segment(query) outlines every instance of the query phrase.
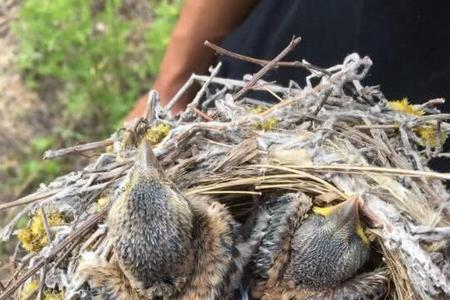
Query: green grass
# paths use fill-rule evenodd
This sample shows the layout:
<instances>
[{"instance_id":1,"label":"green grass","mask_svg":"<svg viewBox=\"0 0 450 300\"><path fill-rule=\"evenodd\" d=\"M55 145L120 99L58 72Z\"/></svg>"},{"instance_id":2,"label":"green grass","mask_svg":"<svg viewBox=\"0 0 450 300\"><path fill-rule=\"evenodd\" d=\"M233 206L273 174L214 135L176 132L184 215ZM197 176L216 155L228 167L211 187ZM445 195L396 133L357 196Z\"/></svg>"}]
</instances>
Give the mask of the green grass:
<instances>
[{"instance_id":1,"label":"green grass","mask_svg":"<svg viewBox=\"0 0 450 300\"><path fill-rule=\"evenodd\" d=\"M123 119L141 94L151 87L152 79L157 72L180 8L183 1L161 1L149 0L153 13L153 20L150 27L141 20L124 17L121 13L123 6L123 0L23 0L21 4L19 16L13 28L20 42L19 66L28 85L43 96L53 117L51 133L47 136L35 137L25 151L20 168L12 170L3 170L11 173L11 179L6 188L15 188L26 183L27 187L25 191L32 189L40 182L47 181L68 168L67 162L41 161L41 154L47 149L95 140L107 136L121 125Z\"/></svg>"}]
</instances>

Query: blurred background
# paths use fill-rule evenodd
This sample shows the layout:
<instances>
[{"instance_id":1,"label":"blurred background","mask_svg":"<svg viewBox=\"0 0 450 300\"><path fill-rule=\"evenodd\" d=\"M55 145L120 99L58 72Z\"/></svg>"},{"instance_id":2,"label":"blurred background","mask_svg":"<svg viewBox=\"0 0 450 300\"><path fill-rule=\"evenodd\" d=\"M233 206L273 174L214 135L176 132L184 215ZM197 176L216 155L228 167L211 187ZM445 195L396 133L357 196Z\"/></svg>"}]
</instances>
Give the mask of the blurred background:
<instances>
[{"instance_id":1,"label":"blurred background","mask_svg":"<svg viewBox=\"0 0 450 300\"><path fill-rule=\"evenodd\" d=\"M50 148L58 148L105 138L122 125L122 121L137 99L151 88L153 79L157 72L173 26L177 18L182 0L0 0L0 202L11 201L32 192L41 182L46 182L69 170L80 168L88 158L69 158L64 160L46 161L41 160L43 152ZM11 246L0 243L0 257L4 264ZM0 227L4 225L14 211L1 212Z\"/></svg>"}]
</instances>

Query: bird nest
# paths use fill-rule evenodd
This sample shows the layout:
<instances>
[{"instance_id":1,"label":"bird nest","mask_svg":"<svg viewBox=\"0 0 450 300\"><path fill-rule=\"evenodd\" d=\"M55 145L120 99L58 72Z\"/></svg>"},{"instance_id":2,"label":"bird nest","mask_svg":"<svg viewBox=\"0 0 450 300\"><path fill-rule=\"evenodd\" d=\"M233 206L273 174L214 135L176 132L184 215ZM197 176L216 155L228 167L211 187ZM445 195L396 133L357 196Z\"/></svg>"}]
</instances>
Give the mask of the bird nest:
<instances>
[{"instance_id":1,"label":"bird nest","mask_svg":"<svg viewBox=\"0 0 450 300\"><path fill-rule=\"evenodd\" d=\"M239 57L263 65L261 71L243 80L236 80L216 77L220 64L210 70L211 76L193 75L166 108L160 107L158 95L154 90L149 93L148 110L142 118L103 141L45 152L46 160L79 153L104 151L97 160L80 171L74 171L40 187L36 192L13 202L2 204L0 208L24 207L2 231L2 240L18 237L19 241L13 259L15 272L7 282L3 282L0 300L15 296L25 300L37 296L47 299L77 298L90 293L87 285L74 287L73 281L82 252L90 251L102 252L106 246L108 229L104 220L111 205L124 188L128 174L133 168L138 146L143 138L152 144L154 153L166 175L186 197L201 199L207 197L225 204L236 220L244 224L268 194L290 192L303 193L311 198L314 205L320 207L350 199L358 199L366 226L365 230L373 249L373 260L385 285L385 294L391 299L430 299L450 297L449 248L450 228L449 195L444 185L450 174L433 172L426 166L430 159L443 156L442 146L450 129L449 115L439 113L438 107L444 100L434 99L419 105L410 105L406 99L388 102L377 87L361 85L372 64L369 58L351 54L339 65L324 69L305 62L281 62L282 57L299 41L294 41L272 62ZM303 88L293 82L287 87L260 80L266 71L284 65L306 68L310 73ZM169 111L188 87L197 81L203 85L192 103L178 117L172 117ZM27 214L31 218L26 228L16 229L17 221ZM274 98L272 103L257 100L261 92ZM237 55L208 44L221 54Z\"/></svg>"}]
</instances>

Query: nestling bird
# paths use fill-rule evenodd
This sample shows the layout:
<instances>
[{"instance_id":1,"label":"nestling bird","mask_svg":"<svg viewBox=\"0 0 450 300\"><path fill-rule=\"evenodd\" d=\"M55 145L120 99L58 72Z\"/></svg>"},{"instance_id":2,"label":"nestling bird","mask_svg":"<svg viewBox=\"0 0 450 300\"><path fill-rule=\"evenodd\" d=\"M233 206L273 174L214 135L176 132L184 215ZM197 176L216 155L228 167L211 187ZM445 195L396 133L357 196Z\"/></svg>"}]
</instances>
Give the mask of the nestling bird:
<instances>
[{"instance_id":1,"label":"nestling bird","mask_svg":"<svg viewBox=\"0 0 450 300\"><path fill-rule=\"evenodd\" d=\"M188 200L165 178L148 144L144 141L140 148L139 159L136 164L123 193L112 206L107 221L109 229L108 236L113 246L113 255L110 261L92 255L86 257L79 266L78 272L89 284L93 289L97 289L103 299L176 299L185 300L228 299L238 285L243 267L243 261L236 243L236 226L226 208L220 203Z\"/></svg>"},{"instance_id":2,"label":"nestling bird","mask_svg":"<svg viewBox=\"0 0 450 300\"><path fill-rule=\"evenodd\" d=\"M335 206L323 208L317 207L312 208L312 213L308 215L312 205L310 198L302 193L291 193L270 199L264 203L258 214L256 226L260 232L254 232L254 238L259 238L259 248L254 255L251 286L252 296L256 299L286 300L323 299L378 299L383 296L386 288L386 274L381 270L365 274L357 275L358 270L366 263L369 257L370 249L369 241L365 235L361 223L359 215L358 200L348 200Z\"/></svg>"}]
</instances>

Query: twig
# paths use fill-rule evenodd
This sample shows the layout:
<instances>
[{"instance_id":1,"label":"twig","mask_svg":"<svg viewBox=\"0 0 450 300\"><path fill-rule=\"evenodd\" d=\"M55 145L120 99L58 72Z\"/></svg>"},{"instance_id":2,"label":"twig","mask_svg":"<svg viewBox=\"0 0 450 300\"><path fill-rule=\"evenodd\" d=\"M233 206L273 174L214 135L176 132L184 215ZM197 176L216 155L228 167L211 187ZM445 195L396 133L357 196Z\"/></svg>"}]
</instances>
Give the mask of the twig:
<instances>
[{"instance_id":1,"label":"twig","mask_svg":"<svg viewBox=\"0 0 450 300\"><path fill-rule=\"evenodd\" d=\"M35 255L34 253L30 253L30 254L24 257L20 263L21 263L19 267L14 271L14 273L8 281L5 286L6 289L10 286L20 273L26 266L26 265ZM12 262L9 263L12 264Z\"/></svg>"},{"instance_id":2,"label":"twig","mask_svg":"<svg viewBox=\"0 0 450 300\"><path fill-rule=\"evenodd\" d=\"M207 88L211 82L213 78L217 75L222 65L220 62L211 70L211 73L209 77L202 86L188 107L183 113L180 118L180 121L185 121L190 112L190 110L194 110L192 109L197 107Z\"/></svg>"},{"instance_id":3,"label":"twig","mask_svg":"<svg viewBox=\"0 0 450 300\"><path fill-rule=\"evenodd\" d=\"M66 247L65 251L61 254L55 262L53 268L57 268L62 262L70 253L78 244L81 239L81 237L78 238L78 239L73 242L67 247Z\"/></svg>"},{"instance_id":4,"label":"twig","mask_svg":"<svg viewBox=\"0 0 450 300\"><path fill-rule=\"evenodd\" d=\"M52 159L63 156L75 153L80 153L106 147L113 144L114 141L110 138L106 139L106 140L89 143L74 146L56 150L47 150L44 154L43 159Z\"/></svg>"},{"instance_id":5,"label":"twig","mask_svg":"<svg viewBox=\"0 0 450 300\"><path fill-rule=\"evenodd\" d=\"M262 69L252 76L252 78L241 90L236 93L233 97L235 101L239 99L253 86L257 83L259 79L260 79L270 70L284 57L291 51L300 43L301 39L300 37L296 38L294 37L286 48L281 51L274 59L265 65Z\"/></svg>"},{"instance_id":6,"label":"twig","mask_svg":"<svg viewBox=\"0 0 450 300\"><path fill-rule=\"evenodd\" d=\"M197 115L201 117L206 121L213 121L214 119L209 116L205 113L195 107L191 104L189 104L188 107L189 108L197 114Z\"/></svg>"},{"instance_id":7,"label":"twig","mask_svg":"<svg viewBox=\"0 0 450 300\"><path fill-rule=\"evenodd\" d=\"M280 102L281 102L285 101L278 95L269 88L265 86L264 85L264 89L268 92L275 98Z\"/></svg>"},{"instance_id":8,"label":"twig","mask_svg":"<svg viewBox=\"0 0 450 300\"><path fill-rule=\"evenodd\" d=\"M230 90L234 87L243 87L247 85L245 81L233 79L216 77L211 80L211 83L219 84L229 88ZM251 87L250 86L250 90L264 91L268 88L277 93L285 93L283 94L289 93L293 89L286 87L269 83L258 85ZM209 76L197 75L195 74L191 77L196 81L204 82L208 80Z\"/></svg>"},{"instance_id":9,"label":"twig","mask_svg":"<svg viewBox=\"0 0 450 300\"><path fill-rule=\"evenodd\" d=\"M193 105L196 106L203 96L207 88L211 82L217 75L221 68L222 64L220 61L211 71L211 73L208 79L203 85L199 91L196 95L192 102Z\"/></svg>"},{"instance_id":10,"label":"twig","mask_svg":"<svg viewBox=\"0 0 450 300\"><path fill-rule=\"evenodd\" d=\"M417 239L418 240L430 242L448 240L450 237L450 227L437 227L437 228L429 226L412 226L411 230L413 237Z\"/></svg>"},{"instance_id":11,"label":"twig","mask_svg":"<svg viewBox=\"0 0 450 300\"><path fill-rule=\"evenodd\" d=\"M52 239L50 230L49 226L48 219L45 212L43 207L41 205L40 210L43 218L45 231L47 235L49 245L50 244L51 244Z\"/></svg>"},{"instance_id":12,"label":"twig","mask_svg":"<svg viewBox=\"0 0 450 300\"><path fill-rule=\"evenodd\" d=\"M420 177L437 178L446 180L450 180L450 173L443 173L427 171L422 171L403 169L394 168L374 167L356 166L348 165L297 165L295 166L287 166L293 169L309 170L315 172L333 171L342 172L349 172L374 173L386 175L404 176L413 177ZM266 167L265 165L260 167Z\"/></svg>"},{"instance_id":13,"label":"twig","mask_svg":"<svg viewBox=\"0 0 450 300\"><path fill-rule=\"evenodd\" d=\"M39 300L43 300L43 290L45 285L45 281L47 272L47 269L48 263L46 258L44 258L44 264L42 269L41 272L39 287L37 299Z\"/></svg>"},{"instance_id":14,"label":"twig","mask_svg":"<svg viewBox=\"0 0 450 300\"><path fill-rule=\"evenodd\" d=\"M207 40L204 43L204 45L210 48L219 54L228 56L233 58L263 66L267 65L271 61L269 60L259 59L237 53L223 48ZM327 70L312 64L306 62L294 61L280 61L276 63L274 67L299 67L307 69L311 69L325 74L330 74Z\"/></svg>"},{"instance_id":15,"label":"twig","mask_svg":"<svg viewBox=\"0 0 450 300\"><path fill-rule=\"evenodd\" d=\"M154 90L151 90L148 95L146 110L144 113L143 117L148 120L149 124L152 124L156 117L155 115L156 113L156 108L159 102L160 102L160 98L158 92Z\"/></svg>"},{"instance_id":16,"label":"twig","mask_svg":"<svg viewBox=\"0 0 450 300\"><path fill-rule=\"evenodd\" d=\"M194 78L196 75L197 74L192 74L188 80L185 83L177 92L168 103L165 108L169 111L173 110L172 109L178 102L184 94L191 86L194 82L195 81Z\"/></svg>"},{"instance_id":17,"label":"twig","mask_svg":"<svg viewBox=\"0 0 450 300\"><path fill-rule=\"evenodd\" d=\"M13 207L27 204L40 200L50 197L56 194L59 191L48 191L46 192L38 192L13 201L2 204L0 204L0 210L1 210Z\"/></svg>"},{"instance_id":18,"label":"twig","mask_svg":"<svg viewBox=\"0 0 450 300\"><path fill-rule=\"evenodd\" d=\"M317 116L317 115L322 108L325 104L327 100L331 94L333 90L332 88L331 88L326 91L324 96L322 98L320 102L316 108L313 113L313 116Z\"/></svg>"},{"instance_id":19,"label":"twig","mask_svg":"<svg viewBox=\"0 0 450 300\"><path fill-rule=\"evenodd\" d=\"M384 124L386 125L380 124L374 124L372 125L357 125L353 126L353 128L358 129L369 129L367 130L374 129L398 129L399 127L399 125L393 124Z\"/></svg>"}]
</instances>

